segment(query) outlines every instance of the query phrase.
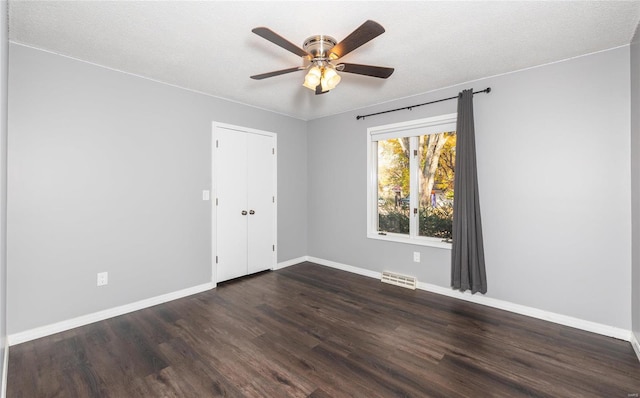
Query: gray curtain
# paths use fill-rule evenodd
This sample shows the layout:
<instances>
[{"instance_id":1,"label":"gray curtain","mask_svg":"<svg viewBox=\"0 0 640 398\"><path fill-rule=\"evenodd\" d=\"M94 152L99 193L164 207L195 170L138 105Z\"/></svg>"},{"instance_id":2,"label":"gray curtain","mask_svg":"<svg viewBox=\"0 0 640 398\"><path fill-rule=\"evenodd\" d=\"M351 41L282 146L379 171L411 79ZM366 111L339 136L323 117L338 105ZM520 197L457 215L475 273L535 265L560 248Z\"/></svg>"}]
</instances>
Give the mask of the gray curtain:
<instances>
[{"instance_id":1,"label":"gray curtain","mask_svg":"<svg viewBox=\"0 0 640 398\"><path fill-rule=\"evenodd\" d=\"M453 227L451 282L453 288L462 291L470 290L473 294L477 292L486 293L487 288L483 244L477 176L474 121L473 110L473 89L462 91L458 97L456 156L455 165Z\"/></svg>"}]
</instances>

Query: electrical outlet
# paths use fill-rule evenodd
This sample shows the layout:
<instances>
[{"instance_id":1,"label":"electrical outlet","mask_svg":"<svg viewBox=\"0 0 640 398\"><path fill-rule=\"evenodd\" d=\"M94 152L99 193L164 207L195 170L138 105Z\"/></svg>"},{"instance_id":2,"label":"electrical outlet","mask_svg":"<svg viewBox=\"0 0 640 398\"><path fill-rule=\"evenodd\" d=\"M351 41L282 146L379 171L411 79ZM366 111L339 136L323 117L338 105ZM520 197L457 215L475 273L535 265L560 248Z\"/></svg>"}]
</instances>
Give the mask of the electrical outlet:
<instances>
[{"instance_id":1,"label":"electrical outlet","mask_svg":"<svg viewBox=\"0 0 640 398\"><path fill-rule=\"evenodd\" d=\"M413 252L413 260L414 262L418 262L419 264L420 260L420 252Z\"/></svg>"},{"instance_id":2,"label":"electrical outlet","mask_svg":"<svg viewBox=\"0 0 640 398\"><path fill-rule=\"evenodd\" d=\"M102 272L97 274L97 286L103 286L108 284L108 272Z\"/></svg>"}]
</instances>

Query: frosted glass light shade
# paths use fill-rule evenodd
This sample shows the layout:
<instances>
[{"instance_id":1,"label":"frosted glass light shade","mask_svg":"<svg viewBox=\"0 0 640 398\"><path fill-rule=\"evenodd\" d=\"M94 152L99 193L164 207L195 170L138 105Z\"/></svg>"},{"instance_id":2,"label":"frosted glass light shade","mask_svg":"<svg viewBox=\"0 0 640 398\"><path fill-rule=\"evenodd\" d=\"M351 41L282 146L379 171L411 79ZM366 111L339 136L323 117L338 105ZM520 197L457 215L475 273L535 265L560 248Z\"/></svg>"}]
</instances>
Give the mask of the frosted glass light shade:
<instances>
[{"instance_id":1,"label":"frosted glass light shade","mask_svg":"<svg viewBox=\"0 0 640 398\"><path fill-rule=\"evenodd\" d=\"M339 83L341 79L340 75L332 68L325 68L323 72L321 82L323 91L331 90L336 87Z\"/></svg>"},{"instance_id":2,"label":"frosted glass light shade","mask_svg":"<svg viewBox=\"0 0 640 398\"><path fill-rule=\"evenodd\" d=\"M320 84L322 74L320 68L316 66L313 66L309 71L305 77L304 81L303 86L308 88L312 90L315 90L317 85Z\"/></svg>"}]
</instances>

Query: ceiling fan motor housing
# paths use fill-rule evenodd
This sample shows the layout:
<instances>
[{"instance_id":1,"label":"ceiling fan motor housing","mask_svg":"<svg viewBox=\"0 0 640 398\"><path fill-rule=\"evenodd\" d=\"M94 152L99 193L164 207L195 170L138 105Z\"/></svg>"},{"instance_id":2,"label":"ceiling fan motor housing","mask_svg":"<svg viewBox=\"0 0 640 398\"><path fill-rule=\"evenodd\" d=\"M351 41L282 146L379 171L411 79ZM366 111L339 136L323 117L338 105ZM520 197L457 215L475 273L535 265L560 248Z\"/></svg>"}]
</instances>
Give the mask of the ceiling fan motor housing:
<instances>
[{"instance_id":1,"label":"ceiling fan motor housing","mask_svg":"<svg viewBox=\"0 0 640 398\"><path fill-rule=\"evenodd\" d=\"M303 49L313 56L313 60L319 59L326 60L329 58L329 52L337 43L336 39L330 36L322 35L317 35L307 38L304 42Z\"/></svg>"}]
</instances>

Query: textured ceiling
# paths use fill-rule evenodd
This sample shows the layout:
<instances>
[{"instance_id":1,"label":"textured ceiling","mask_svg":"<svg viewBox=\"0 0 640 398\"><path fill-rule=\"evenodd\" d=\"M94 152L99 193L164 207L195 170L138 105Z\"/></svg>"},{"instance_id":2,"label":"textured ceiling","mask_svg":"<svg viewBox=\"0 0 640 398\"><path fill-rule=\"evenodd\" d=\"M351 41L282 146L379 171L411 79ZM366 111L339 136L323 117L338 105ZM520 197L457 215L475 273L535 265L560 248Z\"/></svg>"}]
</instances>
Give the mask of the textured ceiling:
<instances>
[{"instance_id":1,"label":"textured ceiling","mask_svg":"<svg viewBox=\"0 0 640 398\"><path fill-rule=\"evenodd\" d=\"M640 2L567 1L483 2L378 1L334 2L250 2L60 1L9 1L10 40L104 66L306 120L406 97L444 87L628 44L640 19ZM251 28L265 25L300 47L307 37L317 34L331 35L340 41L367 19L376 20L387 32L341 59L345 62L395 67L395 73L386 80L345 73L339 86L328 94L318 96L302 86L305 72L297 72L259 81L249 79L250 75L302 65L301 58L253 34Z\"/></svg>"}]
</instances>

